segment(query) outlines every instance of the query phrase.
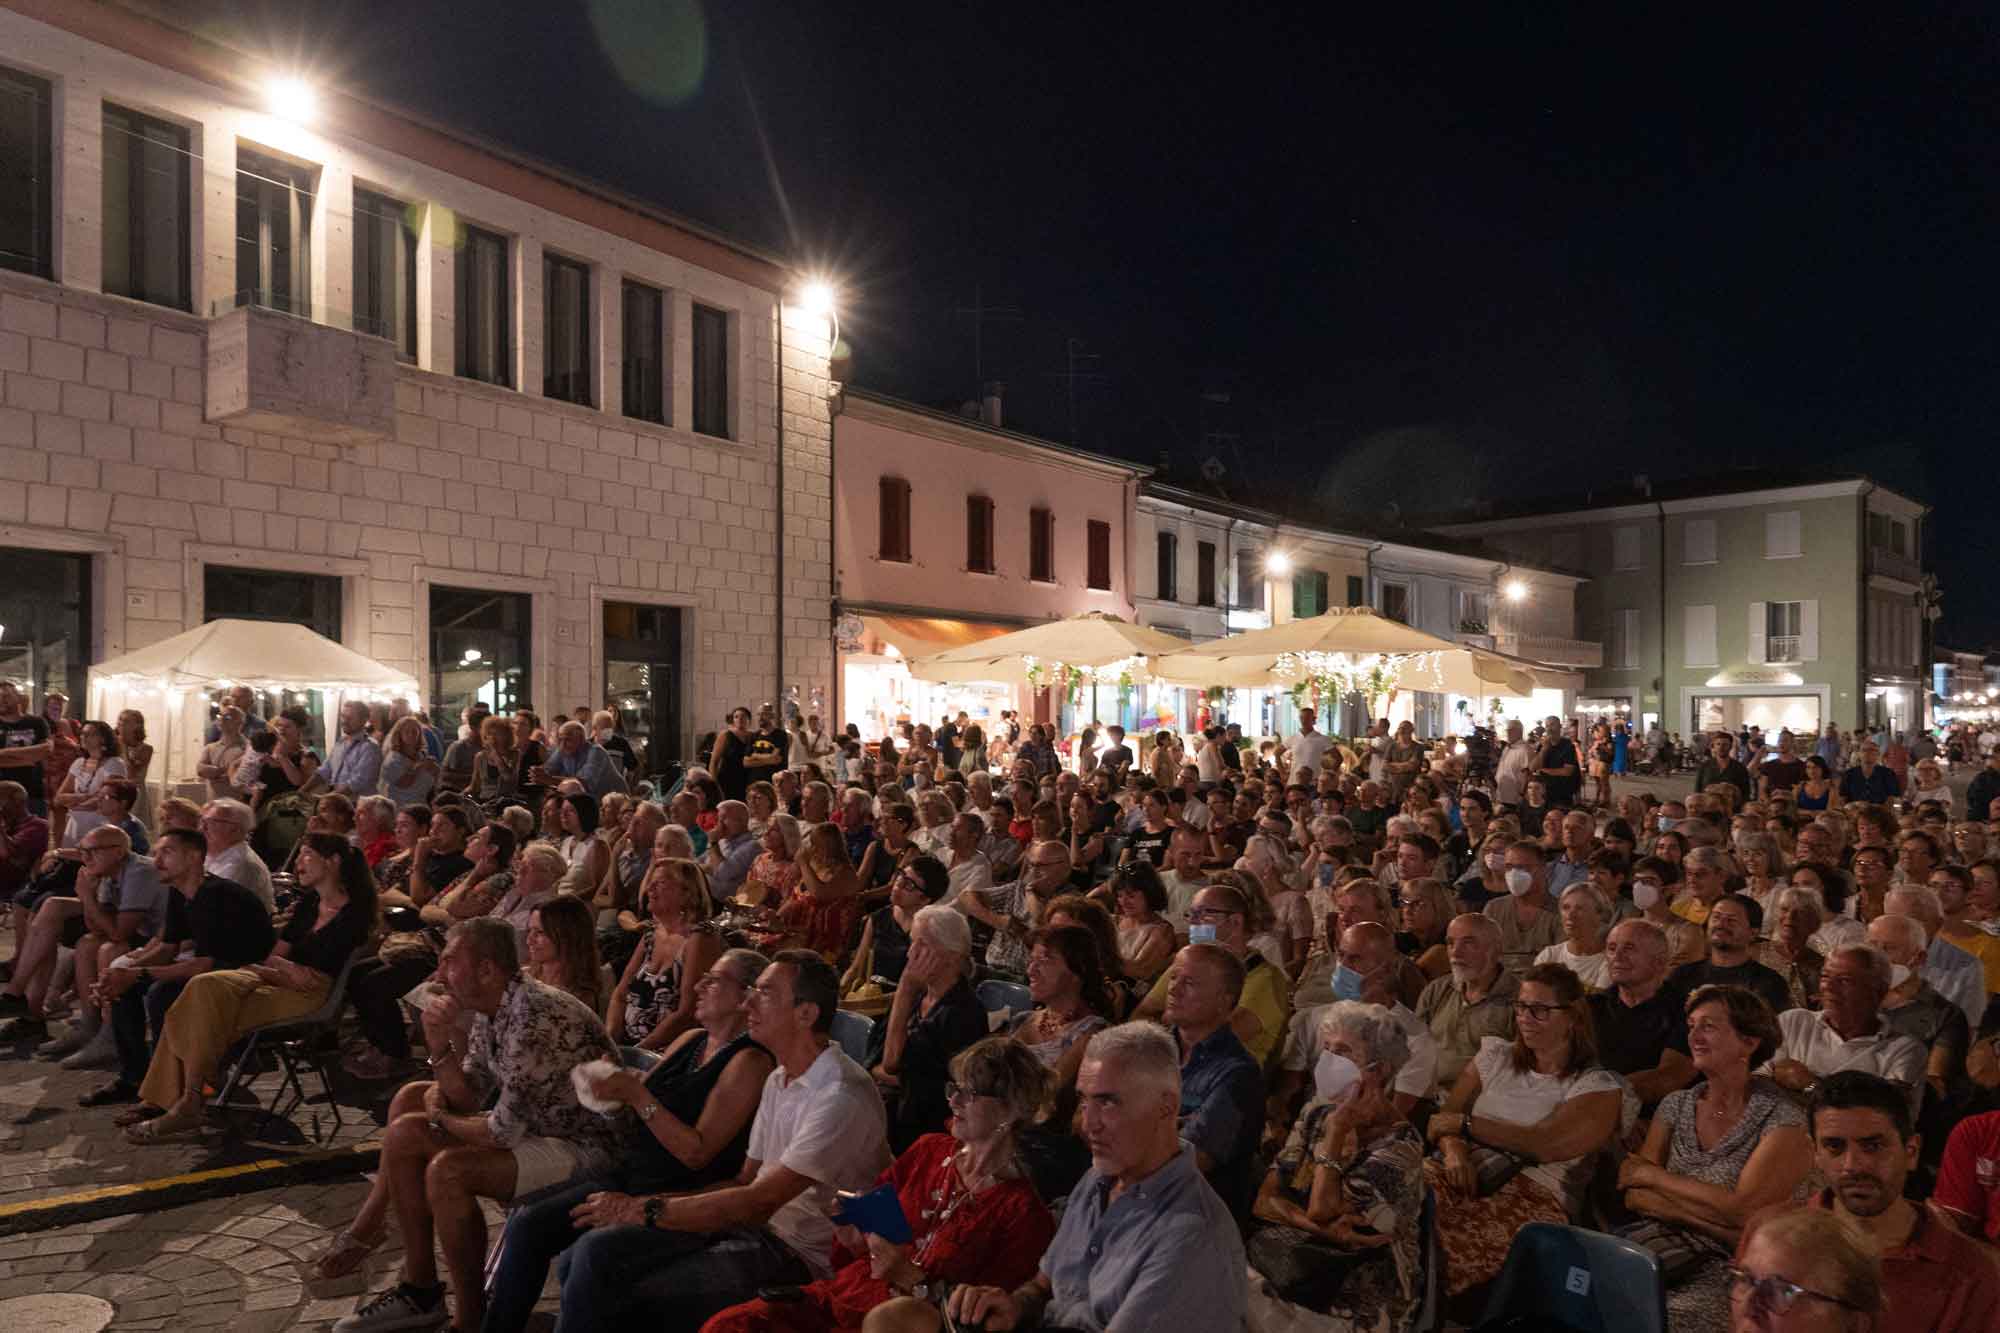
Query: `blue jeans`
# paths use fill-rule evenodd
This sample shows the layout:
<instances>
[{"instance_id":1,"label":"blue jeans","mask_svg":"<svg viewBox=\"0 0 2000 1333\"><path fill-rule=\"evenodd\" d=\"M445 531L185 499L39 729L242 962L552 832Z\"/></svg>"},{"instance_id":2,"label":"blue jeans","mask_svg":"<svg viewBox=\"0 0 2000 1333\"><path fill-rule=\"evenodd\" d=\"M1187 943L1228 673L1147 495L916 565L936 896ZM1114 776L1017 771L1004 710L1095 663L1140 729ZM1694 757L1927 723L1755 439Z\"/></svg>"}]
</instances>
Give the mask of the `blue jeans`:
<instances>
[{"instance_id":1,"label":"blue jeans","mask_svg":"<svg viewBox=\"0 0 2000 1333\"><path fill-rule=\"evenodd\" d=\"M742 1228L710 1234L650 1230L641 1226L620 1226L588 1231L565 1252L558 1266L562 1289L557 1333L588 1333L641 1325L658 1333L696 1333L709 1318L725 1308L755 1298L761 1287L808 1284L814 1276L797 1254L765 1228Z\"/></svg>"}]
</instances>

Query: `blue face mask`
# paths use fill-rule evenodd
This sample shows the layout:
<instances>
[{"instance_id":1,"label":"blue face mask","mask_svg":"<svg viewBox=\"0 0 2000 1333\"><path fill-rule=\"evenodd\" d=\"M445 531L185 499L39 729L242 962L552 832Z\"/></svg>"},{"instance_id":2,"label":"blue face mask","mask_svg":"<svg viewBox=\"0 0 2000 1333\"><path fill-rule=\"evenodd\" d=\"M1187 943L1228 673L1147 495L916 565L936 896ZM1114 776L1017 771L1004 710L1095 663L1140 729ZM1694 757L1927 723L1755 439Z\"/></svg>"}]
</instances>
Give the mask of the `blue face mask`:
<instances>
[{"instance_id":1,"label":"blue face mask","mask_svg":"<svg viewBox=\"0 0 2000 1333\"><path fill-rule=\"evenodd\" d=\"M1338 964L1332 979L1332 992L1336 999L1348 1001L1359 1001L1362 997L1365 980L1364 974L1351 968L1344 964Z\"/></svg>"},{"instance_id":2,"label":"blue face mask","mask_svg":"<svg viewBox=\"0 0 2000 1333\"><path fill-rule=\"evenodd\" d=\"M1189 943L1194 944L1214 944L1217 940L1217 927L1209 923L1190 924L1189 933Z\"/></svg>"}]
</instances>

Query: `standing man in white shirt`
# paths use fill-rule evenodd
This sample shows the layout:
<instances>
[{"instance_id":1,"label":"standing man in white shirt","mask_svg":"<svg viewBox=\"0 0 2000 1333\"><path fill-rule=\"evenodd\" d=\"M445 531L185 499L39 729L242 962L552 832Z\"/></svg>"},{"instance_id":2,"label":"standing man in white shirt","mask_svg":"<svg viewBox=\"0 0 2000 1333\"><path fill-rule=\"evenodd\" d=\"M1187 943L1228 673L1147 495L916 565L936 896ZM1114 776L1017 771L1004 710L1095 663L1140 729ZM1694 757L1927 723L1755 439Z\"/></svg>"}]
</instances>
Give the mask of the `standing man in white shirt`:
<instances>
[{"instance_id":1,"label":"standing man in white shirt","mask_svg":"<svg viewBox=\"0 0 2000 1333\"><path fill-rule=\"evenodd\" d=\"M1299 731L1285 742L1288 757L1290 781L1311 783L1316 781L1322 757L1332 745L1331 737L1315 730L1316 710L1302 707L1299 712Z\"/></svg>"},{"instance_id":2,"label":"standing man in white shirt","mask_svg":"<svg viewBox=\"0 0 2000 1333\"><path fill-rule=\"evenodd\" d=\"M808 950L785 950L763 971L748 1000L749 1034L779 1062L765 1083L742 1171L734 1184L696 1194L635 1196L612 1192L592 1194L573 1214L579 1228L590 1228L561 1260L561 1327L583 1329L639 1327L694 1333L716 1312L756 1297L761 1288L803 1284L831 1276L833 1225L829 1213L837 1191L867 1191L890 1161L884 1110L871 1076L830 1040L840 981L832 966Z\"/></svg>"},{"instance_id":3,"label":"standing man in white shirt","mask_svg":"<svg viewBox=\"0 0 2000 1333\"><path fill-rule=\"evenodd\" d=\"M1524 739L1522 722L1510 719L1506 729L1506 739L1497 762L1495 780L1495 798L1504 809L1518 806L1524 798L1526 783L1533 769L1537 754L1536 748Z\"/></svg>"}]
</instances>

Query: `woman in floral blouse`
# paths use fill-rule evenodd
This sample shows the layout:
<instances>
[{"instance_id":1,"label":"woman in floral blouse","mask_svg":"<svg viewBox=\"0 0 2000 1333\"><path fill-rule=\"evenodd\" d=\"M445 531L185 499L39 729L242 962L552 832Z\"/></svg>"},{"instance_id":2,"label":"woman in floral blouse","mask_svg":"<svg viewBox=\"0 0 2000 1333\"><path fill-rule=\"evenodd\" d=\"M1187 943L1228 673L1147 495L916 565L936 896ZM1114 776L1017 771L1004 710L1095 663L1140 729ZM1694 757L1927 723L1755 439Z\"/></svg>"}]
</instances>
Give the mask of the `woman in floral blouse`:
<instances>
[{"instance_id":1,"label":"woman in floral blouse","mask_svg":"<svg viewBox=\"0 0 2000 1333\"><path fill-rule=\"evenodd\" d=\"M675 858L655 859L642 885L641 899L649 914L646 932L610 999L606 1024L618 1042L658 1050L695 1023L695 994L691 982L705 973L723 951L722 939L711 922L713 907L705 874L696 862Z\"/></svg>"}]
</instances>

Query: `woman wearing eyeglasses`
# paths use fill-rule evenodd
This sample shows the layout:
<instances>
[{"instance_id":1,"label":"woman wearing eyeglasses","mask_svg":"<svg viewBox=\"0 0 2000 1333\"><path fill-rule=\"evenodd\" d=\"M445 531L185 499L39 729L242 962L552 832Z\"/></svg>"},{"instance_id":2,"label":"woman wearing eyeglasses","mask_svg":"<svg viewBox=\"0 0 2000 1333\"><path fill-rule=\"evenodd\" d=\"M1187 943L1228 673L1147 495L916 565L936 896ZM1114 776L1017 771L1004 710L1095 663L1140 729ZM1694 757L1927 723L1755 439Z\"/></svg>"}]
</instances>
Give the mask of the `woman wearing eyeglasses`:
<instances>
[{"instance_id":1,"label":"woman wearing eyeglasses","mask_svg":"<svg viewBox=\"0 0 2000 1333\"><path fill-rule=\"evenodd\" d=\"M1566 1224L1578 1213L1597 1153L1609 1146L1638 1113L1637 1099L1599 1062L1583 985L1567 967L1540 963L1524 972L1513 1005L1516 1038L1486 1037L1426 1130L1440 1155L1426 1160L1426 1175L1439 1197L1438 1220L1449 1295L1474 1311L1483 1307L1483 1288L1497 1276L1516 1232L1532 1221Z\"/></svg>"},{"instance_id":2,"label":"woman wearing eyeglasses","mask_svg":"<svg viewBox=\"0 0 2000 1333\"><path fill-rule=\"evenodd\" d=\"M1728 1333L1872 1333L1881 1326L1885 1302L1881 1262L1870 1245L1852 1226L1831 1213L1811 1208L1769 1211L1750 1223L1735 1264L1728 1269Z\"/></svg>"},{"instance_id":3,"label":"woman wearing eyeglasses","mask_svg":"<svg viewBox=\"0 0 2000 1333\"><path fill-rule=\"evenodd\" d=\"M1008 1291L1030 1279L1055 1232L1054 1221L1032 1187L1018 1150L1019 1129L1033 1122L1049 1098L1049 1074L1033 1056L1005 1038L993 1037L972 1045L952 1059L946 1093L951 1109L947 1131L918 1138L879 1179L878 1185L892 1185L912 1236L902 1245L848 1226L836 1226L832 1276L802 1288L797 1301L751 1301L719 1312L703 1325L702 1333L816 1333L827 1330L859 1330L879 1306L890 1328L911 1326L889 1317L929 1313L932 1327L938 1326L936 1308L950 1286L996 1286Z\"/></svg>"}]
</instances>

